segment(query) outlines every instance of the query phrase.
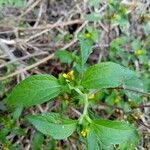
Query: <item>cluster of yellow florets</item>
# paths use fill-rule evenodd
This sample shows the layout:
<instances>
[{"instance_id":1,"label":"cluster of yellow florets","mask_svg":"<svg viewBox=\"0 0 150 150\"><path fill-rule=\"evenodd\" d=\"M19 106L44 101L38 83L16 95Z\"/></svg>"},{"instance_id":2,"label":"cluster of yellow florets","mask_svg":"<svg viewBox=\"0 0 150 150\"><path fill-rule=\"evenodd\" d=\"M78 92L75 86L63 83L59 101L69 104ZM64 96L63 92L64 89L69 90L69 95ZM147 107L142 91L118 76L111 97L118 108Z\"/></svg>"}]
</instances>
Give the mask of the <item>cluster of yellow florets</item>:
<instances>
[{"instance_id":1,"label":"cluster of yellow florets","mask_svg":"<svg viewBox=\"0 0 150 150\"><path fill-rule=\"evenodd\" d=\"M88 32L89 33L85 33L85 37L88 38L92 38L92 34Z\"/></svg>"},{"instance_id":2,"label":"cluster of yellow florets","mask_svg":"<svg viewBox=\"0 0 150 150\"><path fill-rule=\"evenodd\" d=\"M119 17L119 15L115 13L113 14L111 19L118 19Z\"/></svg>"},{"instance_id":3,"label":"cluster of yellow florets","mask_svg":"<svg viewBox=\"0 0 150 150\"><path fill-rule=\"evenodd\" d=\"M88 135L89 131L87 128L85 128L81 131L81 135L84 137L86 137Z\"/></svg>"},{"instance_id":4,"label":"cluster of yellow florets","mask_svg":"<svg viewBox=\"0 0 150 150\"><path fill-rule=\"evenodd\" d=\"M67 106L69 103L69 97L67 93L64 93L63 97L64 95L64 102Z\"/></svg>"},{"instance_id":5,"label":"cluster of yellow florets","mask_svg":"<svg viewBox=\"0 0 150 150\"><path fill-rule=\"evenodd\" d=\"M114 101L117 105L121 100L120 96L117 96L114 100Z\"/></svg>"},{"instance_id":6,"label":"cluster of yellow florets","mask_svg":"<svg viewBox=\"0 0 150 150\"><path fill-rule=\"evenodd\" d=\"M74 79L74 71L72 70L67 73L64 73L63 76L66 80L68 82L75 80Z\"/></svg>"},{"instance_id":7,"label":"cluster of yellow florets","mask_svg":"<svg viewBox=\"0 0 150 150\"><path fill-rule=\"evenodd\" d=\"M95 94L91 94L88 98L90 99L94 99L95 98Z\"/></svg>"},{"instance_id":8,"label":"cluster of yellow florets","mask_svg":"<svg viewBox=\"0 0 150 150\"><path fill-rule=\"evenodd\" d=\"M144 51L140 49L136 49L138 50L135 50L135 55L138 56L145 54L144 53Z\"/></svg>"},{"instance_id":9,"label":"cluster of yellow florets","mask_svg":"<svg viewBox=\"0 0 150 150\"><path fill-rule=\"evenodd\" d=\"M138 111L134 113L134 118L137 120L141 118L142 114L142 112Z\"/></svg>"}]
</instances>

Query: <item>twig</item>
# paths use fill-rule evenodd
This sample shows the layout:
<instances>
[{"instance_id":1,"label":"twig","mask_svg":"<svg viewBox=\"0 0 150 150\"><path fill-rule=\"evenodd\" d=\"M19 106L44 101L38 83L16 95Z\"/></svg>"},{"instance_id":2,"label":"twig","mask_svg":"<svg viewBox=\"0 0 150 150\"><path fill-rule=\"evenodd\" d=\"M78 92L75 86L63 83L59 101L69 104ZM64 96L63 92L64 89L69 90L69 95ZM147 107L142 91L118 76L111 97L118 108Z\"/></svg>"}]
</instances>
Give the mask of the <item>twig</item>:
<instances>
[{"instance_id":1,"label":"twig","mask_svg":"<svg viewBox=\"0 0 150 150\"><path fill-rule=\"evenodd\" d=\"M75 39L73 40L62 48L60 49L62 50L66 50L67 49L77 42L77 39Z\"/></svg>"},{"instance_id":2,"label":"twig","mask_svg":"<svg viewBox=\"0 0 150 150\"><path fill-rule=\"evenodd\" d=\"M4 80L8 78L12 77L18 74L31 69L38 66L39 65L51 59L52 57L53 59L54 54L49 55L48 57L46 57L40 61L35 63L31 65L16 71L15 72L4 77L1 77L0 80ZM77 41L77 37L78 31L79 33L82 29L87 23L88 22L84 22L78 30L76 31L75 38L72 42L71 40L71 43L68 43L70 44L64 47L60 49L63 50L64 50L64 49L69 47ZM43 31L39 33L37 34L39 35L35 35L31 37L26 42L29 40L30 40L38 36L39 36L44 33L48 31L46 30L50 31L48 29ZM59 26L63 26L71 24L75 24L73 23L77 22L77 20L75 21L71 21L60 25L59 23ZM53 27L54 27L58 26L58 22L57 21L54 25L53 23ZM78 21L79 23L79 20Z\"/></svg>"},{"instance_id":3,"label":"twig","mask_svg":"<svg viewBox=\"0 0 150 150\"><path fill-rule=\"evenodd\" d=\"M31 69L49 60L55 55L53 54L50 55L39 61L31 65L16 71L15 72L4 77L2 77L1 76L0 81L2 80L5 80L6 79L14 76L18 74Z\"/></svg>"},{"instance_id":4,"label":"twig","mask_svg":"<svg viewBox=\"0 0 150 150\"><path fill-rule=\"evenodd\" d=\"M16 29L15 31L14 29L5 31L4 33L16 32L17 29L19 31L31 32L32 31L43 30L52 28L63 27L74 24L81 24L84 22L80 19L74 19L76 20L72 20L67 22L60 22L60 23L56 25L56 23L53 24L48 24L44 26L39 26L35 28L31 27L33 28L16 28ZM55 24L55 26L53 25Z\"/></svg>"},{"instance_id":5,"label":"twig","mask_svg":"<svg viewBox=\"0 0 150 150\"><path fill-rule=\"evenodd\" d=\"M37 5L40 4L38 3L42 1L40 0L38 0L36 1L25 10L24 13L23 13L17 18L20 19L21 18L29 12Z\"/></svg>"},{"instance_id":6,"label":"twig","mask_svg":"<svg viewBox=\"0 0 150 150\"><path fill-rule=\"evenodd\" d=\"M124 111L123 108L113 105L111 105L104 103L100 102L99 104L103 106L110 107L114 109L116 109ZM138 105L140 106L136 106L131 109L134 109L141 108L150 107L150 105Z\"/></svg>"},{"instance_id":7,"label":"twig","mask_svg":"<svg viewBox=\"0 0 150 150\"><path fill-rule=\"evenodd\" d=\"M118 89L125 90L137 93L141 94L142 96L150 98L150 93L147 93L143 91L139 91L139 90L127 87L117 87L115 88L108 88L111 89Z\"/></svg>"},{"instance_id":8,"label":"twig","mask_svg":"<svg viewBox=\"0 0 150 150\"><path fill-rule=\"evenodd\" d=\"M106 107L110 107L111 108L120 110L124 111L123 108L113 105L111 105L104 103L100 102L99 104Z\"/></svg>"},{"instance_id":9,"label":"twig","mask_svg":"<svg viewBox=\"0 0 150 150\"><path fill-rule=\"evenodd\" d=\"M60 23L60 20L58 20L55 24L54 23L52 27L51 25L51 27L44 30L40 32L39 32L36 34L32 36L27 39L25 39L25 42L28 42L33 39L40 36L45 33L51 30L55 27Z\"/></svg>"},{"instance_id":10,"label":"twig","mask_svg":"<svg viewBox=\"0 0 150 150\"><path fill-rule=\"evenodd\" d=\"M72 107L71 106L71 110L72 110L77 114L80 116L82 115L79 111Z\"/></svg>"},{"instance_id":11,"label":"twig","mask_svg":"<svg viewBox=\"0 0 150 150\"><path fill-rule=\"evenodd\" d=\"M150 108L150 105L140 105L138 106L133 107L136 108L146 108L144 107Z\"/></svg>"},{"instance_id":12,"label":"twig","mask_svg":"<svg viewBox=\"0 0 150 150\"><path fill-rule=\"evenodd\" d=\"M8 45L12 45L16 44L16 41L14 40L12 40L0 39L0 43L3 43Z\"/></svg>"},{"instance_id":13,"label":"twig","mask_svg":"<svg viewBox=\"0 0 150 150\"><path fill-rule=\"evenodd\" d=\"M40 106L42 105L37 105L37 106L41 113L45 112L44 111L42 107Z\"/></svg>"},{"instance_id":14,"label":"twig","mask_svg":"<svg viewBox=\"0 0 150 150\"><path fill-rule=\"evenodd\" d=\"M149 97L150 99L150 93L145 93L147 92L140 91L136 89L125 87L119 87L119 89L122 89L130 91L141 94L142 95L145 97Z\"/></svg>"},{"instance_id":15,"label":"twig","mask_svg":"<svg viewBox=\"0 0 150 150\"><path fill-rule=\"evenodd\" d=\"M38 16L36 22L33 27L34 28L36 28L37 27L39 23L43 12L44 2L43 0L40 5Z\"/></svg>"},{"instance_id":16,"label":"twig","mask_svg":"<svg viewBox=\"0 0 150 150\"><path fill-rule=\"evenodd\" d=\"M134 120L140 125L142 125L147 128L150 129L150 126L147 125L142 121L138 119L139 120L135 119Z\"/></svg>"},{"instance_id":17,"label":"twig","mask_svg":"<svg viewBox=\"0 0 150 150\"><path fill-rule=\"evenodd\" d=\"M66 45L62 48L60 49L63 50L64 50L68 48L78 41L77 36L80 31L85 27L88 22L86 20L77 30L75 33L75 37L70 43Z\"/></svg>"},{"instance_id":18,"label":"twig","mask_svg":"<svg viewBox=\"0 0 150 150\"><path fill-rule=\"evenodd\" d=\"M1 48L4 52L9 58L10 60L15 61L16 59L16 58L10 50L10 49L5 43L1 42L1 39L0 41L0 46Z\"/></svg>"},{"instance_id":19,"label":"twig","mask_svg":"<svg viewBox=\"0 0 150 150\"><path fill-rule=\"evenodd\" d=\"M19 61L27 59L32 57L37 56L48 54L48 52L37 52L39 53L34 53L30 55L27 55L23 57L10 61L4 64L1 64L0 67L1 68L8 65L9 64L11 64L17 61Z\"/></svg>"},{"instance_id":20,"label":"twig","mask_svg":"<svg viewBox=\"0 0 150 150\"><path fill-rule=\"evenodd\" d=\"M82 23L82 21L80 20L73 20L63 23L65 22L60 22L60 21L59 19L56 23L49 25L48 26L44 28L44 30L34 35L27 39L26 38L26 42L27 42L35 38L36 37L37 37L53 29L54 28L58 27L62 27L74 24ZM32 28L33 30L37 28Z\"/></svg>"}]
</instances>

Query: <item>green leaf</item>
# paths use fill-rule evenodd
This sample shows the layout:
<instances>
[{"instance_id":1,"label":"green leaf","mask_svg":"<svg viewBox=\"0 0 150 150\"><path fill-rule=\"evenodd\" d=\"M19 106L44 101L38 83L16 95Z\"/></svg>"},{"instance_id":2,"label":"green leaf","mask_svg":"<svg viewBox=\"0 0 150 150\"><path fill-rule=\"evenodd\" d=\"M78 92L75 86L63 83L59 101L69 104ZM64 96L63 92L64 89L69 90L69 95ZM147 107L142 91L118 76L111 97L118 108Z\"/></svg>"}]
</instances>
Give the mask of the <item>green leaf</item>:
<instances>
[{"instance_id":1,"label":"green leaf","mask_svg":"<svg viewBox=\"0 0 150 150\"><path fill-rule=\"evenodd\" d=\"M119 51L121 51L122 54L122 48L121 47L126 44L129 40L128 37L124 36L121 37L117 38L113 40L112 41L110 44L110 50L114 52Z\"/></svg>"},{"instance_id":2,"label":"green leaf","mask_svg":"<svg viewBox=\"0 0 150 150\"><path fill-rule=\"evenodd\" d=\"M98 42L99 36L99 32L100 34L99 30L92 28L94 27L88 26L87 25L85 32L80 34L78 38L79 38L80 46L80 53L81 51L80 57L81 61L77 63L81 66L78 67L81 67L82 72L84 68L84 65L86 62L88 58L92 52L92 47L94 43L94 42Z\"/></svg>"},{"instance_id":3,"label":"green leaf","mask_svg":"<svg viewBox=\"0 0 150 150\"><path fill-rule=\"evenodd\" d=\"M63 50L59 50L55 52L55 57L59 59L61 63L66 63L70 64L73 60L73 56L72 53L69 52L65 50L61 51Z\"/></svg>"},{"instance_id":4,"label":"green leaf","mask_svg":"<svg viewBox=\"0 0 150 150\"><path fill-rule=\"evenodd\" d=\"M141 44L140 40L136 39L135 38L131 44L132 48L134 51L138 49L141 49Z\"/></svg>"},{"instance_id":5,"label":"green leaf","mask_svg":"<svg viewBox=\"0 0 150 150\"><path fill-rule=\"evenodd\" d=\"M100 149L100 143L95 134L93 131L94 130L91 130L88 135L87 138L87 149L90 150L96 150Z\"/></svg>"},{"instance_id":6,"label":"green leaf","mask_svg":"<svg viewBox=\"0 0 150 150\"><path fill-rule=\"evenodd\" d=\"M35 150L41 150L42 144L44 140L44 137L42 133L37 131L36 133L35 131L34 137L32 143L32 149Z\"/></svg>"},{"instance_id":7,"label":"green leaf","mask_svg":"<svg viewBox=\"0 0 150 150\"><path fill-rule=\"evenodd\" d=\"M132 140L125 142L119 145L118 150L129 150L127 149L131 150L135 150L135 146L136 145L132 144Z\"/></svg>"},{"instance_id":8,"label":"green leaf","mask_svg":"<svg viewBox=\"0 0 150 150\"><path fill-rule=\"evenodd\" d=\"M14 0L15 6L19 7L23 6L23 1L21 0Z\"/></svg>"},{"instance_id":9,"label":"green leaf","mask_svg":"<svg viewBox=\"0 0 150 150\"><path fill-rule=\"evenodd\" d=\"M57 142L58 144L57 140L56 140L52 138L50 138L47 142L47 143L43 145L43 150L55 150L59 147L57 147Z\"/></svg>"},{"instance_id":10,"label":"green leaf","mask_svg":"<svg viewBox=\"0 0 150 150\"><path fill-rule=\"evenodd\" d=\"M62 118L61 115L54 113L47 113L40 115L36 115L28 116L27 118L30 123L34 125L36 129L46 135L50 135L51 136L55 139L64 139L68 137L75 131L76 127L77 121L65 118Z\"/></svg>"},{"instance_id":11,"label":"green leaf","mask_svg":"<svg viewBox=\"0 0 150 150\"><path fill-rule=\"evenodd\" d=\"M123 142L131 141L132 139L132 143L133 145L137 144L139 137L137 132L133 126L127 123L123 122L116 121L104 120L94 120L92 124L91 125L91 130L93 130L100 142L105 145L118 144L125 143Z\"/></svg>"},{"instance_id":12,"label":"green leaf","mask_svg":"<svg viewBox=\"0 0 150 150\"><path fill-rule=\"evenodd\" d=\"M6 6L13 5L17 7L19 7L23 6L23 1L21 0L1 0L0 3L0 8L2 6Z\"/></svg>"},{"instance_id":13,"label":"green leaf","mask_svg":"<svg viewBox=\"0 0 150 150\"><path fill-rule=\"evenodd\" d=\"M100 0L90 0L89 2L90 6L94 6L95 7L99 6L100 2L102 1Z\"/></svg>"},{"instance_id":14,"label":"green leaf","mask_svg":"<svg viewBox=\"0 0 150 150\"><path fill-rule=\"evenodd\" d=\"M17 107L13 114L13 119L16 120L20 118L18 117L20 117L23 110L23 109L22 105L21 107Z\"/></svg>"},{"instance_id":15,"label":"green leaf","mask_svg":"<svg viewBox=\"0 0 150 150\"><path fill-rule=\"evenodd\" d=\"M102 17L101 17L99 13L96 13L94 12L85 16L85 20L92 21L100 21Z\"/></svg>"},{"instance_id":16,"label":"green leaf","mask_svg":"<svg viewBox=\"0 0 150 150\"><path fill-rule=\"evenodd\" d=\"M26 136L26 132L24 131L25 130L19 127L11 127L11 133L16 135L25 136Z\"/></svg>"},{"instance_id":17,"label":"green leaf","mask_svg":"<svg viewBox=\"0 0 150 150\"><path fill-rule=\"evenodd\" d=\"M19 106L23 106L27 107L43 103L57 96L61 91L61 86L56 78L50 75L34 75L24 80L16 86L10 94L7 100L7 103L10 105Z\"/></svg>"},{"instance_id":18,"label":"green leaf","mask_svg":"<svg viewBox=\"0 0 150 150\"><path fill-rule=\"evenodd\" d=\"M6 105L5 107L4 101L0 101L0 111L6 111L7 109Z\"/></svg>"},{"instance_id":19,"label":"green leaf","mask_svg":"<svg viewBox=\"0 0 150 150\"><path fill-rule=\"evenodd\" d=\"M80 39L80 43L81 55L81 62L82 66L85 64L88 58L92 51L92 47L93 43L91 39Z\"/></svg>"},{"instance_id":20,"label":"green leaf","mask_svg":"<svg viewBox=\"0 0 150 150\"><path fill-rule=\"evenodd\" d=\"M98 44L100 35L100 30L98 30L90 26L87 26L86 29L91 35L91 40L92 38L93 42L97 42Z\"/></svg>"},{"instance_id":21,"label":"green leaf","mask_svg":"<svg viewBox=\"0 0 150 150\"><path fill-rule=\"evenodd\" d=\"M126 89L127 88L132 90L133 88L133 90L142 91L140 92L146 91L146 87L145 89L143 82L137 78L134 77L130 79L131 80L126 81L124 85L124 89ZM136 92L128 91L130 90L125 90L125 92L130 100L135 101L141 103L142 102L140 96L140 94Z\"/></svg>"},{"instance_id":22,"label":"green leaf","mask_svg":"<svg viewBox=\"0 0 150 150\"><path fill-rule=\"evenodd\" d=\"M146 35L150 35L150 21L149 21L145 24L144 29Z\"/></svg>"},{"instance_id":23,"label":"green leaf","mask_svg":"<svg viewBox=\"0 0 150 150\"><path fill-rule=\"evenodd\" d=\"M0 141L5 142L6 141L6 137L7 135L10 131L10 129L5 127L1 129L0 132Z\"/></svg>"},{"instance_id":24,"label":"green leaf","mask_svg":"<svg viewBox=\"0 0 150 150\"><path fill-rule=\"evenodd\" d=\"M111 62L105 62L103 63L99 63L101 64L94 65L88 68L86 72L83 74L83 78L81 83L85 88L92 89L112 88L122 86L124 85L126 81L130 80L132 78L137 78L135 73L127 68L124 67L118 64Z\"/></svg>"}]
</instances>

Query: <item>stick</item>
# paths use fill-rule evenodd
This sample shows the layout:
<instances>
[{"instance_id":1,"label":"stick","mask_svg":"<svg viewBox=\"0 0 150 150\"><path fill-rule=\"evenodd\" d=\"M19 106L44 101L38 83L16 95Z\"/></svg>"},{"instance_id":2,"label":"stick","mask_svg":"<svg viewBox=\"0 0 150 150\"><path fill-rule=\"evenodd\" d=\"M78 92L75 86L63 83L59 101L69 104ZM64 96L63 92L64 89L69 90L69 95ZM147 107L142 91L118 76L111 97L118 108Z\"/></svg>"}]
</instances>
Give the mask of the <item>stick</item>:
<instances>
[{"instance_id":1,"label":"stick","mask_svg":"<svg viewBox=\"0 0 150 150\"><path fill-rule=\"evenodd\" d=\"M13 73L7 76L3 77L0 78L0 82L2 80L4 80L8 78L12 77L18 74L31 69L49 60L52 58L53 58L54 54L52 54L48 56L38 62L35 63L31 65L16 71Z\"/></svg>"}]
</instances>

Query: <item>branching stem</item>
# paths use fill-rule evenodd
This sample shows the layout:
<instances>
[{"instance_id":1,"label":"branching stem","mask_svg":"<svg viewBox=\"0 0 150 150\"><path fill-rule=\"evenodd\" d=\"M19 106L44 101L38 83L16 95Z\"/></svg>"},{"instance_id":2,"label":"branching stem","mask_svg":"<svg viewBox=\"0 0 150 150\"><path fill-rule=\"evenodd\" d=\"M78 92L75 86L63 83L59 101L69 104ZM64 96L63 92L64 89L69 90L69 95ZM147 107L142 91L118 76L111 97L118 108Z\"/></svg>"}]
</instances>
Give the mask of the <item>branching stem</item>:
<instances>
[{"instance_id":1,"label":"branching stem","mask_svg":"<svg viewBox=\"0 0 150 150\"><path fill-rule=\"evenodd\" d=\"M84 118L89 122L91 122L91 120L88 115L88 109L89 103L88 98L88 94L85 94L81 92L79 88L76 88L72 87L72 89L73 89L81 96L82 96L84 103L84 109L82 114L79 119L79 124L82 124Z\"/></svg>"},{"instance_id":2,"label":"branching stem","mask_svg":"<svg viewBox=\"0 0 150 150\"><path fill-rule=\"evenodd\" d=\"M87 114L87 112L89 104L87 94L85 94L84 97L84 106L83 115L86 116Z\"/></svg>"}]
</instances>

